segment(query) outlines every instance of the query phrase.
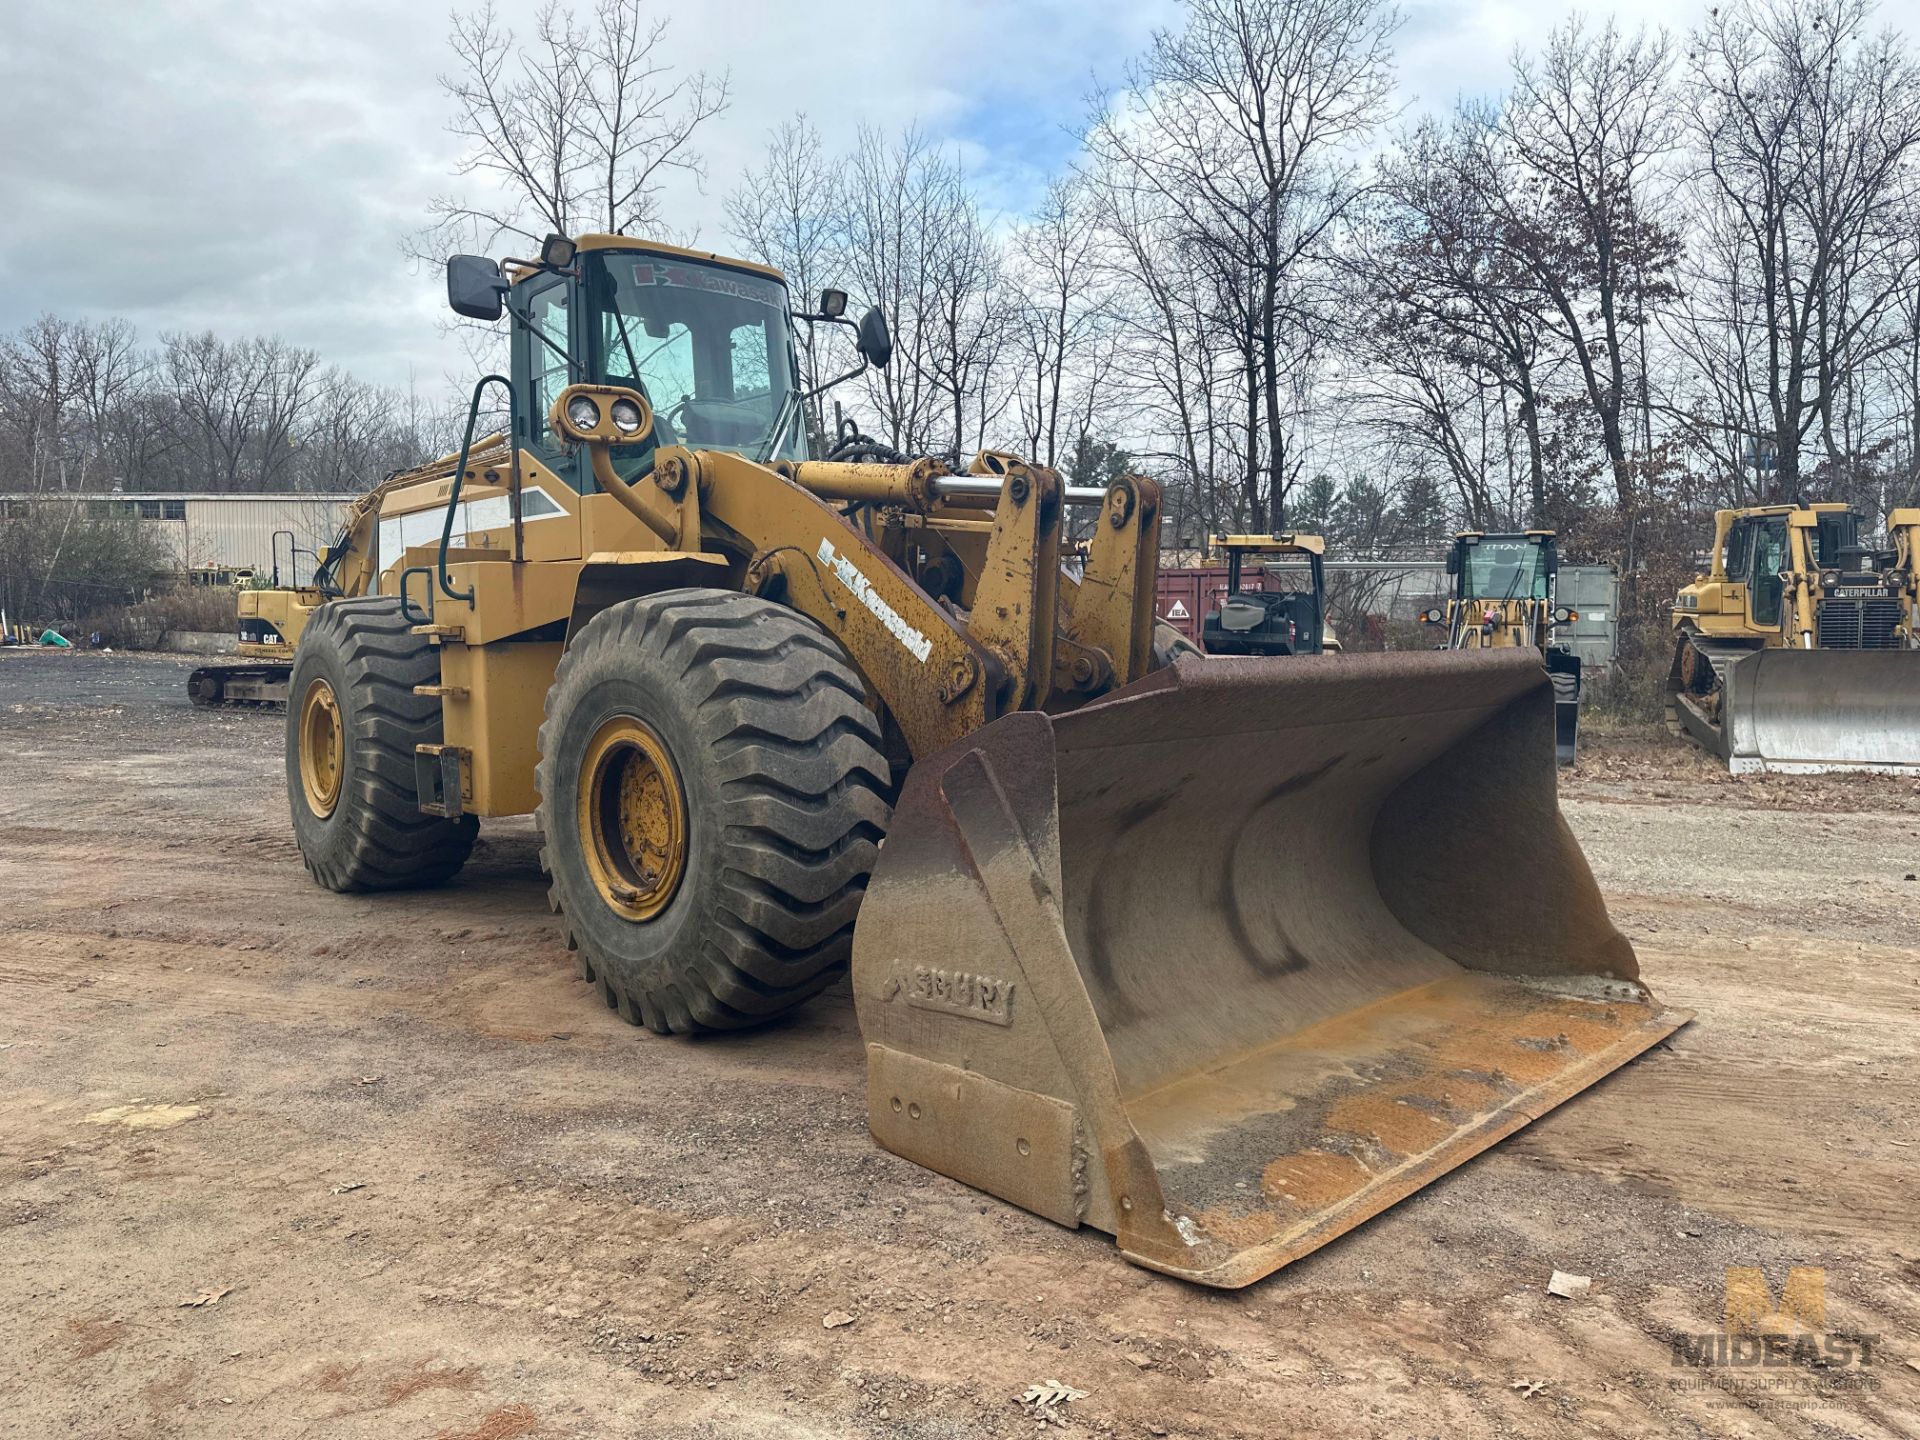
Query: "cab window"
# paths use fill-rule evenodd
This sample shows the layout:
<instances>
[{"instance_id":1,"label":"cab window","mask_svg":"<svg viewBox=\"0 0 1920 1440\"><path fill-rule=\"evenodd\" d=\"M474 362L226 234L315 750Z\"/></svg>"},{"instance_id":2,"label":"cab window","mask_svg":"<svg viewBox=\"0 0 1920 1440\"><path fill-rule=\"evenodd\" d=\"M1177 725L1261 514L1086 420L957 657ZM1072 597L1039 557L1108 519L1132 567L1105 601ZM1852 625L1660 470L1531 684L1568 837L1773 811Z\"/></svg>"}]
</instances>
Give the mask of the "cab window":
<instances>
[{"instance_id":1,"label":"cab window","mask_svg":"<svg viewBox=\"0 0 1920 1440\"><path fill-rule=\"evenodd\" d=\"M1780 623L1784 586L1779 573L1787 564L1787 529L1785 516L1764 521L1754 529L1753 562L1750 581L1752 617L1756 624L1772 626Z\"/></svg>"},{"instance_id":2,"label":"cab window","mask_svg":"<svg viewBox=\"0 0 1920 1440\"><path fill-rule=\"evenodd\" d=\"M1742 520L1735 522L1729 529L1723 561L1723 568L1728 581L1743 581L1748 578L1753 526L1750 521Z\"/></svg>"},{"instance_id":3,"label":"cab window","mask_svg":"<svg viewBox=\"0 0 1920 1440\"><path fill-rule=\"evenodd\" d=\"M533 327L550 340L559 353L533 336L527 339L532 379L532 413L528 418L530 435L537 440L548 440L548 414L556 398L571 381L566 356L570 354L570 319L567 282L558 278L553 283L529 296L528 308Z\"/></svg>"}]
</instances>

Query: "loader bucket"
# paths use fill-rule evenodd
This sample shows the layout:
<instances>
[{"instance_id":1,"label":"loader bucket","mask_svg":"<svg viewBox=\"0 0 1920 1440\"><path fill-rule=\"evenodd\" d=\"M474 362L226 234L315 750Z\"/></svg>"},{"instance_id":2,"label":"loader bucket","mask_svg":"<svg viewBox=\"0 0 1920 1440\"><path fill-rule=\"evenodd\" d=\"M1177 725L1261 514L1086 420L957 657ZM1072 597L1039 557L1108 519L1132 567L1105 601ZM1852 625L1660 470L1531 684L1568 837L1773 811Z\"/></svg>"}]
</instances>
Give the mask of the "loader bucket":
<instances>
[{"instance_id":1,"label":"loader bucket","mask_svg":"<svg viewBox=\"0 0 1920 1440\"><path fill-rule=\"evenodd\" d=\"M1728 666L1722 712L1728 733L1724 749L1732 773L1877 771L1896 772L1920 770L1920 655L1910 651L1801 650L1778 648L1757 651Z\"/></svg>"},{"instance_id":2,"label":"loader bucket","mask_svg":"<svg viewBox=\"0 0 1920 1440\"><path fill-rule=\"evenodd\" d=\"M1217 1287L1242 1287L1327 1243L1614 1070L1691 1018L1653 1002L1557 807L1552 687L1537 651L1486 650L1312 659L1185 659L1072 714L1014 713L918 764L908 777L855 931L855 999L868 1052L871 1131L886 1148L1062 1223L1106 1230L1135 1263Z\"/></svg>"}]
</instances>

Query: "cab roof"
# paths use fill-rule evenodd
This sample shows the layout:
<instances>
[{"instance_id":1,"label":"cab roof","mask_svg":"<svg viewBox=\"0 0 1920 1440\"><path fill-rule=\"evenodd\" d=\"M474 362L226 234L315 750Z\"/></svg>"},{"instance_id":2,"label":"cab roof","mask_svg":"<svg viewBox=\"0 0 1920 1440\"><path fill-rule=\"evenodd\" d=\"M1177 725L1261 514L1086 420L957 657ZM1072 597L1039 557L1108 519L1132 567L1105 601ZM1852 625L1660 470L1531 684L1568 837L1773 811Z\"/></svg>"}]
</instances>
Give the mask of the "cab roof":
<instances>
[{"instance_id":1,"label":"cab roof","mask_svg":"<svg viewBox=\"0 0 1920 1440\"><path fill-rule=\"evenodd\" d=\"M1281 532L1270 535L1214 535L1210 537L1210 546L1222 550L1254 553L1268 552L1325 554L1325 539L1318 535L1300 532Z\"/></svg>"},{"instance_id":2,"label":"cab roof","mask_svg":"<svg viewBox=\"0 0 1920 1440\"><path fill-rule=\"evenodd\" d=\"M573 238L578 251L625 251L670 256L713 263L766 276L784 285L785 276L776 268L716 253L681 247L637 237L604 233L588 233ZM512 267L515 279L535 272L536 266Z\"/></svg>"}]
</instances>

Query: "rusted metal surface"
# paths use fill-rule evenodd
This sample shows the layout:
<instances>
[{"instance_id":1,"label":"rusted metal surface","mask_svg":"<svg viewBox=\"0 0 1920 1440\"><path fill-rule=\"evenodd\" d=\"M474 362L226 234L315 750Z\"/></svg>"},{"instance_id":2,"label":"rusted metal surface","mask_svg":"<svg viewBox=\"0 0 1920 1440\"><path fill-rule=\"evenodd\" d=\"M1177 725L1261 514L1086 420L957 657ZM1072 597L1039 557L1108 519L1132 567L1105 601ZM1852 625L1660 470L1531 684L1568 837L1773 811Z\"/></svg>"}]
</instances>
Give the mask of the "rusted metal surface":
<instances>
[{"instance_id":1,"label":"rusted metal surface","mask_svg":"<svg viewBox=\"0 0 1920 1440\"><path fill-rule=\"evenodd\" d=\"M1557 806L1550 683L1534 651L1333 656L1308 666L1253 660L1185 661L1067 715L1011 714L917 766L903 792L855 934L854 993L875 1073L873 1133L891 1149L1054 1218L1070 1192L1074 1220L1111 1232L1131 1260L1208 1284L1243 1286L1334 1238L1622 1064L1688 1019L1650 999ZM1456 838L1491 827L1503 836L1501 867L1458 867ZM1014 1092L968 1107L981 1080ZM1070 1106L1069 1134L1042 1122Z\"/></svg>"}]
</instances>

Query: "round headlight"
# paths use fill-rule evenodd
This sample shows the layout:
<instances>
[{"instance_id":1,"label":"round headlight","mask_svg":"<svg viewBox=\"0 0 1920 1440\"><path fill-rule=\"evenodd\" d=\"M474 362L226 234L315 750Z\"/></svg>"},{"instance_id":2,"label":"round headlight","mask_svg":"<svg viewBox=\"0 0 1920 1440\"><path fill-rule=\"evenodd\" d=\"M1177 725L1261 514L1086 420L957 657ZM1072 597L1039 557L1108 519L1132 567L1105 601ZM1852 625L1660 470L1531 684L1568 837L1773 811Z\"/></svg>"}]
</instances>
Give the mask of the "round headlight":
<instances>
[{"instance_id":1,"label":"round headlight","mask_svg":"<svg viewBox=\"0 0 1920 1440\"><path fill-rule=\"evenodd\" d=\"M1830 588L1839 584L1841 576L1839 571L1835 570L1822 571L1820 579L1823 586Z\"/></svg>"},{"instance_id":2,"label":"round headlight","mask_svg":"<svg viewBox=\"0 0 1920 1440\"><path fill-rule=\"evenodd\" d=\"M630 399L623 398L615 401L610 410L610 417L614 426L624 434L633 434L639 431L643 418L639 405Z\"/></svg>"},{"instance_id":3,"label":"round headlight","mask_svg":"<svg viewBox=\"0 0 1920 1440\"><path fill-rule=\"evenodd\" d=\"M1905 572L1897 570L1888 572L1884 578L1885 584L1889 589L1897 592L1904 590L1907 586L1909 578Z\"/></svg>"},{"instance_id":4,"label":"round headlight","mask_svg":"<svg viewBox=\"0 0 1920 1440\"><path fill-rule=\"evenodd\" d=\"M1566 607L1559 607L1554 612L1554 622L1563 624L1568 623L1571 619L1571 611Z\"/></svg>"},{"instance_id":5,"label":"round headlight","mask_svg":"<svg viewBox=\"0 0 1920 1440\"><path fill-rule=\"evenodd\" d=\"M600 422L600 409L591 397L581 395L573 398L568 404L566 413L569 421L576 430L588 432L597 428Z\"/></svg>"}]
</instances>

